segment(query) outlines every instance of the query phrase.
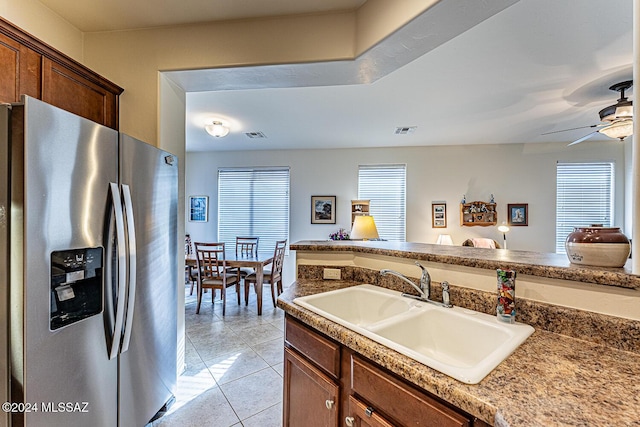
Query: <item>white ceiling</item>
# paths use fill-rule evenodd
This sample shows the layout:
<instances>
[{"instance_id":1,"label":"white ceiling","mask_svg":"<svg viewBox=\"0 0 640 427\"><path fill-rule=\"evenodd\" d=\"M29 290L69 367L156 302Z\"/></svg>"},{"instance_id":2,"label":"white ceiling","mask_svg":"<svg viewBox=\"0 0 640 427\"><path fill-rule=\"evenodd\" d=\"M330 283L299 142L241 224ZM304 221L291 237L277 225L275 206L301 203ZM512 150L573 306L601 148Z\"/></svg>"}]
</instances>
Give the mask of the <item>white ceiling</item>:
<instances>
[{"instance_id":1,"label":"white ceiling","mask_svg":"<svg viewBox=\"0 0 640 427\"><path fill-rule=\"evenodd\" d=\"M632 2L628 0L521 0L502 11L438 46L412 46L410 50L421 55L393 72L397 65L371 71L372 78L351 79L353 68L363 69L358 61L169 73L171 77L189 91L187 99L187 151L307 148L328 148L517 143L569 142L589 133L588 128L542 136L545 132L597 124L599 110L616 102L618 94L607 89L613 84L633 77ZM197 19L221 19L358 8L363 0L308 0L304 2L275 0L182 0L180 10L156 10L148 4L152 1L105 0L39 0L85 31L111 29L109 21L121 14L117 28L152 26L191 22ZM215 117L228 121L233 129L229 137L214 139L204 132L203 125ZM392 37L381 43L382 57L387 58L404 40ZM411 135L394 135L395 127L418 126ZM268 139L248 139L244 133L262 131ZM582 144L591 144L611 140L599 134ZM429 43L429 37L409 36L414 43ZM455 0L444 0L446 4L455 4ZM365 55L376 55L375 48ZM442 25L453 26L451 21Z\"/></svg>"}]
</instances>

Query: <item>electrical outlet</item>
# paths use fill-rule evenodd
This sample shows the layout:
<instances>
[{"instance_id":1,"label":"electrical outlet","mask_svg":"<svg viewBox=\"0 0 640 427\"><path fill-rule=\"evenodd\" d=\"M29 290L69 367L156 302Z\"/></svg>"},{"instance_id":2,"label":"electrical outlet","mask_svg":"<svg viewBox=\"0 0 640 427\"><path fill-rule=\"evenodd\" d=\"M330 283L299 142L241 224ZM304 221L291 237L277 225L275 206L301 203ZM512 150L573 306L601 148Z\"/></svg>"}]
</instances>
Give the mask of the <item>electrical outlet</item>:
<instances>
[{"instance_id":1,"label":"electrical outlet","mask_svg":"<svg viewBox=\"0 0 640 427\"><path fill-rule=\"evenodd\" d=\"M341 270L339 269L335 269L325 268L323 271L323 278L325 279L336 280L340 280L341 278Z\"/></svg>"}]
</instances>

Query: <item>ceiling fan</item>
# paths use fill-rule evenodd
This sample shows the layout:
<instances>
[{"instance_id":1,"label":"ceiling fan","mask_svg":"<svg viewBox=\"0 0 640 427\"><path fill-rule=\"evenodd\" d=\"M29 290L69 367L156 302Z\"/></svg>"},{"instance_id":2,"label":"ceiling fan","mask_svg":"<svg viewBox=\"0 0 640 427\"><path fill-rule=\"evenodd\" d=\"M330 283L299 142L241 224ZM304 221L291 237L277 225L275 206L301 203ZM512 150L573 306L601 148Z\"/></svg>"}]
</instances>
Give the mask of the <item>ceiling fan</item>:
<instances>
[{"instance_id":1,"label":"ceiling fan","mask_svg":"<svg viewBox=\"0 0 640 427\"><path fill-rule=\"evenodd\" d=\"M632 87L633 81L629 80L612 85L609 89L620 93L620 97L615 104L606 107L599 112L600 119L603 123L551 132L541 134L544 135L573 130L589 128L597 128L594 131L570 143L569 146L577 144L586 140L597 133L600 133L611 138L623 140L627 137L633 134L633 102L628 100L625 95L625 91Z\"/></svg>"}]
</instances>

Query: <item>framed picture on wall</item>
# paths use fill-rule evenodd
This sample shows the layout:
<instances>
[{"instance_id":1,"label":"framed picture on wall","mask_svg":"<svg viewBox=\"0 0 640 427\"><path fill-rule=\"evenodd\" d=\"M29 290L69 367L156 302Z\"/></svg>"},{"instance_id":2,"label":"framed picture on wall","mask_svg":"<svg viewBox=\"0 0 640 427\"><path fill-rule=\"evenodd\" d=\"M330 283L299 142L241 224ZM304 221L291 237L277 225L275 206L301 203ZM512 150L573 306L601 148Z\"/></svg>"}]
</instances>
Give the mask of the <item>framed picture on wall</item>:
<instances>
[{"instance_id":1,"label":"framed picture on wall","mask_svg":"<svg viewBox=\"0 0 640 427\"><path fill-rule=\"evenodd\" d=\"M311 224L336 224L336 196L311 196Z\"/></svg>"},{"instance_id":2,"label":"framed picture on wall","mask_svg":"<svg viewBox=\"0 0 640 427\"><path fill-rule=\"evenodd\" d=\"M194 222L208 222L208 196L189 196L189 221Z\"/></svg>"},{"instance_id":3,"label":"framed picture on wall","mask_svg":"<svg viewBox=\"0 0 640 427\"><path fill-rule=\"evenodd\" d=\"M432 202L432 228L447 228L446 203L445 202Z\"/></svg>"},{"instance_id":4,"label":"framed picture on wall","mask_svg":"<svg viewBox=\"0 0 640 427\"><path fill-rule=\"evenodd\" d=\"M528 226L528 204L521 203L517 204L508 204L508 226Z\"/></svg>"}]
</instances>

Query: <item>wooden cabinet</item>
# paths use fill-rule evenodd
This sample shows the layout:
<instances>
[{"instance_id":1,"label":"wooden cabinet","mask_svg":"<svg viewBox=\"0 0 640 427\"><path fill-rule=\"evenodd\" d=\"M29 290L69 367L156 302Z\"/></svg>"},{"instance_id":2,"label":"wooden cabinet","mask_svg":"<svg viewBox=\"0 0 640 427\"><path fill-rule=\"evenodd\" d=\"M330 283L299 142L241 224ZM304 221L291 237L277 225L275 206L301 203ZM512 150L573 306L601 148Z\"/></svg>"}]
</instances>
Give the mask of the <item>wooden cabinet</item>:
<instances>
[{"instance_id":1,"label":"wooden cabinet","mask_svg":"<svg viewBox=\"0 0 640 427\"><path fill-rule=\"evenodd\" d=\"M349 349L324 336L287 314L285 325L285 346L283 423L284 427L311 426L381 427L403 426L472 427L487 426L487 424L409 383Z\"/></svg>"},{"instance_id":2,"label":"wooden cabinet","mask_svg":"<svg viewBox=\"0 0 640 427\"><path fill-rule=\"evenodd\" d=\"M365 403L353 396L349 396L349 409L348 414L345 418L345 423L347 427L396 427L381 416L371 407L366 405Z\"/></svg>"},{"instance_id":3,"label":"wooden cabinet","mask_svg":"<svg viewBox=\"0 0 640 427\"><path fill-rule=\"evenodd\" d=\"M339 386L330 378L302 356L290 349L285 348L284 384L283 425L292 427L299 426L337 427L339 423Z\"/></svg>"},{"instance_id":4,"label":"wooden cabinet","mask_svg":"<svg viewBox=\"0 0 640 427\"><path fill-rule=\"evenodd\" d=\"M42 85L42 100L65 110L113 128L117 127L117 96L105 88L95 83L78 73L48 58L43 58Z\"/></svg>"},{"instance_id":5,"label":"wooden cabinet","mask_svg":"<svg viewBox=\"0 0 640 427\"><path fill-rule=\"evenodd\" d=\"M384 421L390 425L420 425L444 427L468 427L472 425L471 419L457 412L425 393L391 375L375 365L354 354L352 355L351 392L368 404L363 414L361 405L354 405L355 412L349 414L350 416L371 419L370 414L377 414L379 419L372 425L385 425Z\"/></svg>"},{"instance_id":6,"label":"wooden cabinet","mask_svg":"<svg viewBox=\"0 0 640 427\"><path fill-rule=\"evenodd\" d=\"M19 102L22 94L31 96L78 115L118 130L118 98L123 89L93 72L87 68L6 21L0 18L0 102Z\"/></svg>"},{"instance_id":7,"label":"wooden cabinet","mask_svg":"<svg viewBox=\"0 0 640 427\"><path fill-rule=\"evenodd\" d=\"M10 103L20 101L21 94L25 94L37 98L41 98L41 55L34 51L1 33L0 34L0 102Z\"/></svg>"},{"instance_id":8,"label":"wooden cabinet","mask_svg":"<svg viewBox=\"0 0 640 427\"><path fill-rule=\"evenodd\" d=\"M488 226L497 224L497 218L496 203L480 201L475 201L473 202L460 204L460 226Z\"/></svg>"},{"instance_id":9,"label":"wooden cabinet","mask_svg":"<svg viewBox=\"0 0 640 427\"><path fill-rule=\"evenodd\" d=\"M301 426L318 427L339 426L339 407L340 389L338 379L340 372L340 345L318 334L312 332L299 322L289 319L286 324L285 335L284 385L283 414L283 425L293 427Z\"/></svg>"},{"instance_id":10,"label":"wooden cabinet","mask_svg":"<svg viewBox=\"0 0 640 427\"><path fill-rule=\"evenodd\" d=\"M351 200L351 225L353 226L354 221L356 216L363 215L370 215L369 211L370 207L370 200Z\"/></svg>"}]
</instances>

